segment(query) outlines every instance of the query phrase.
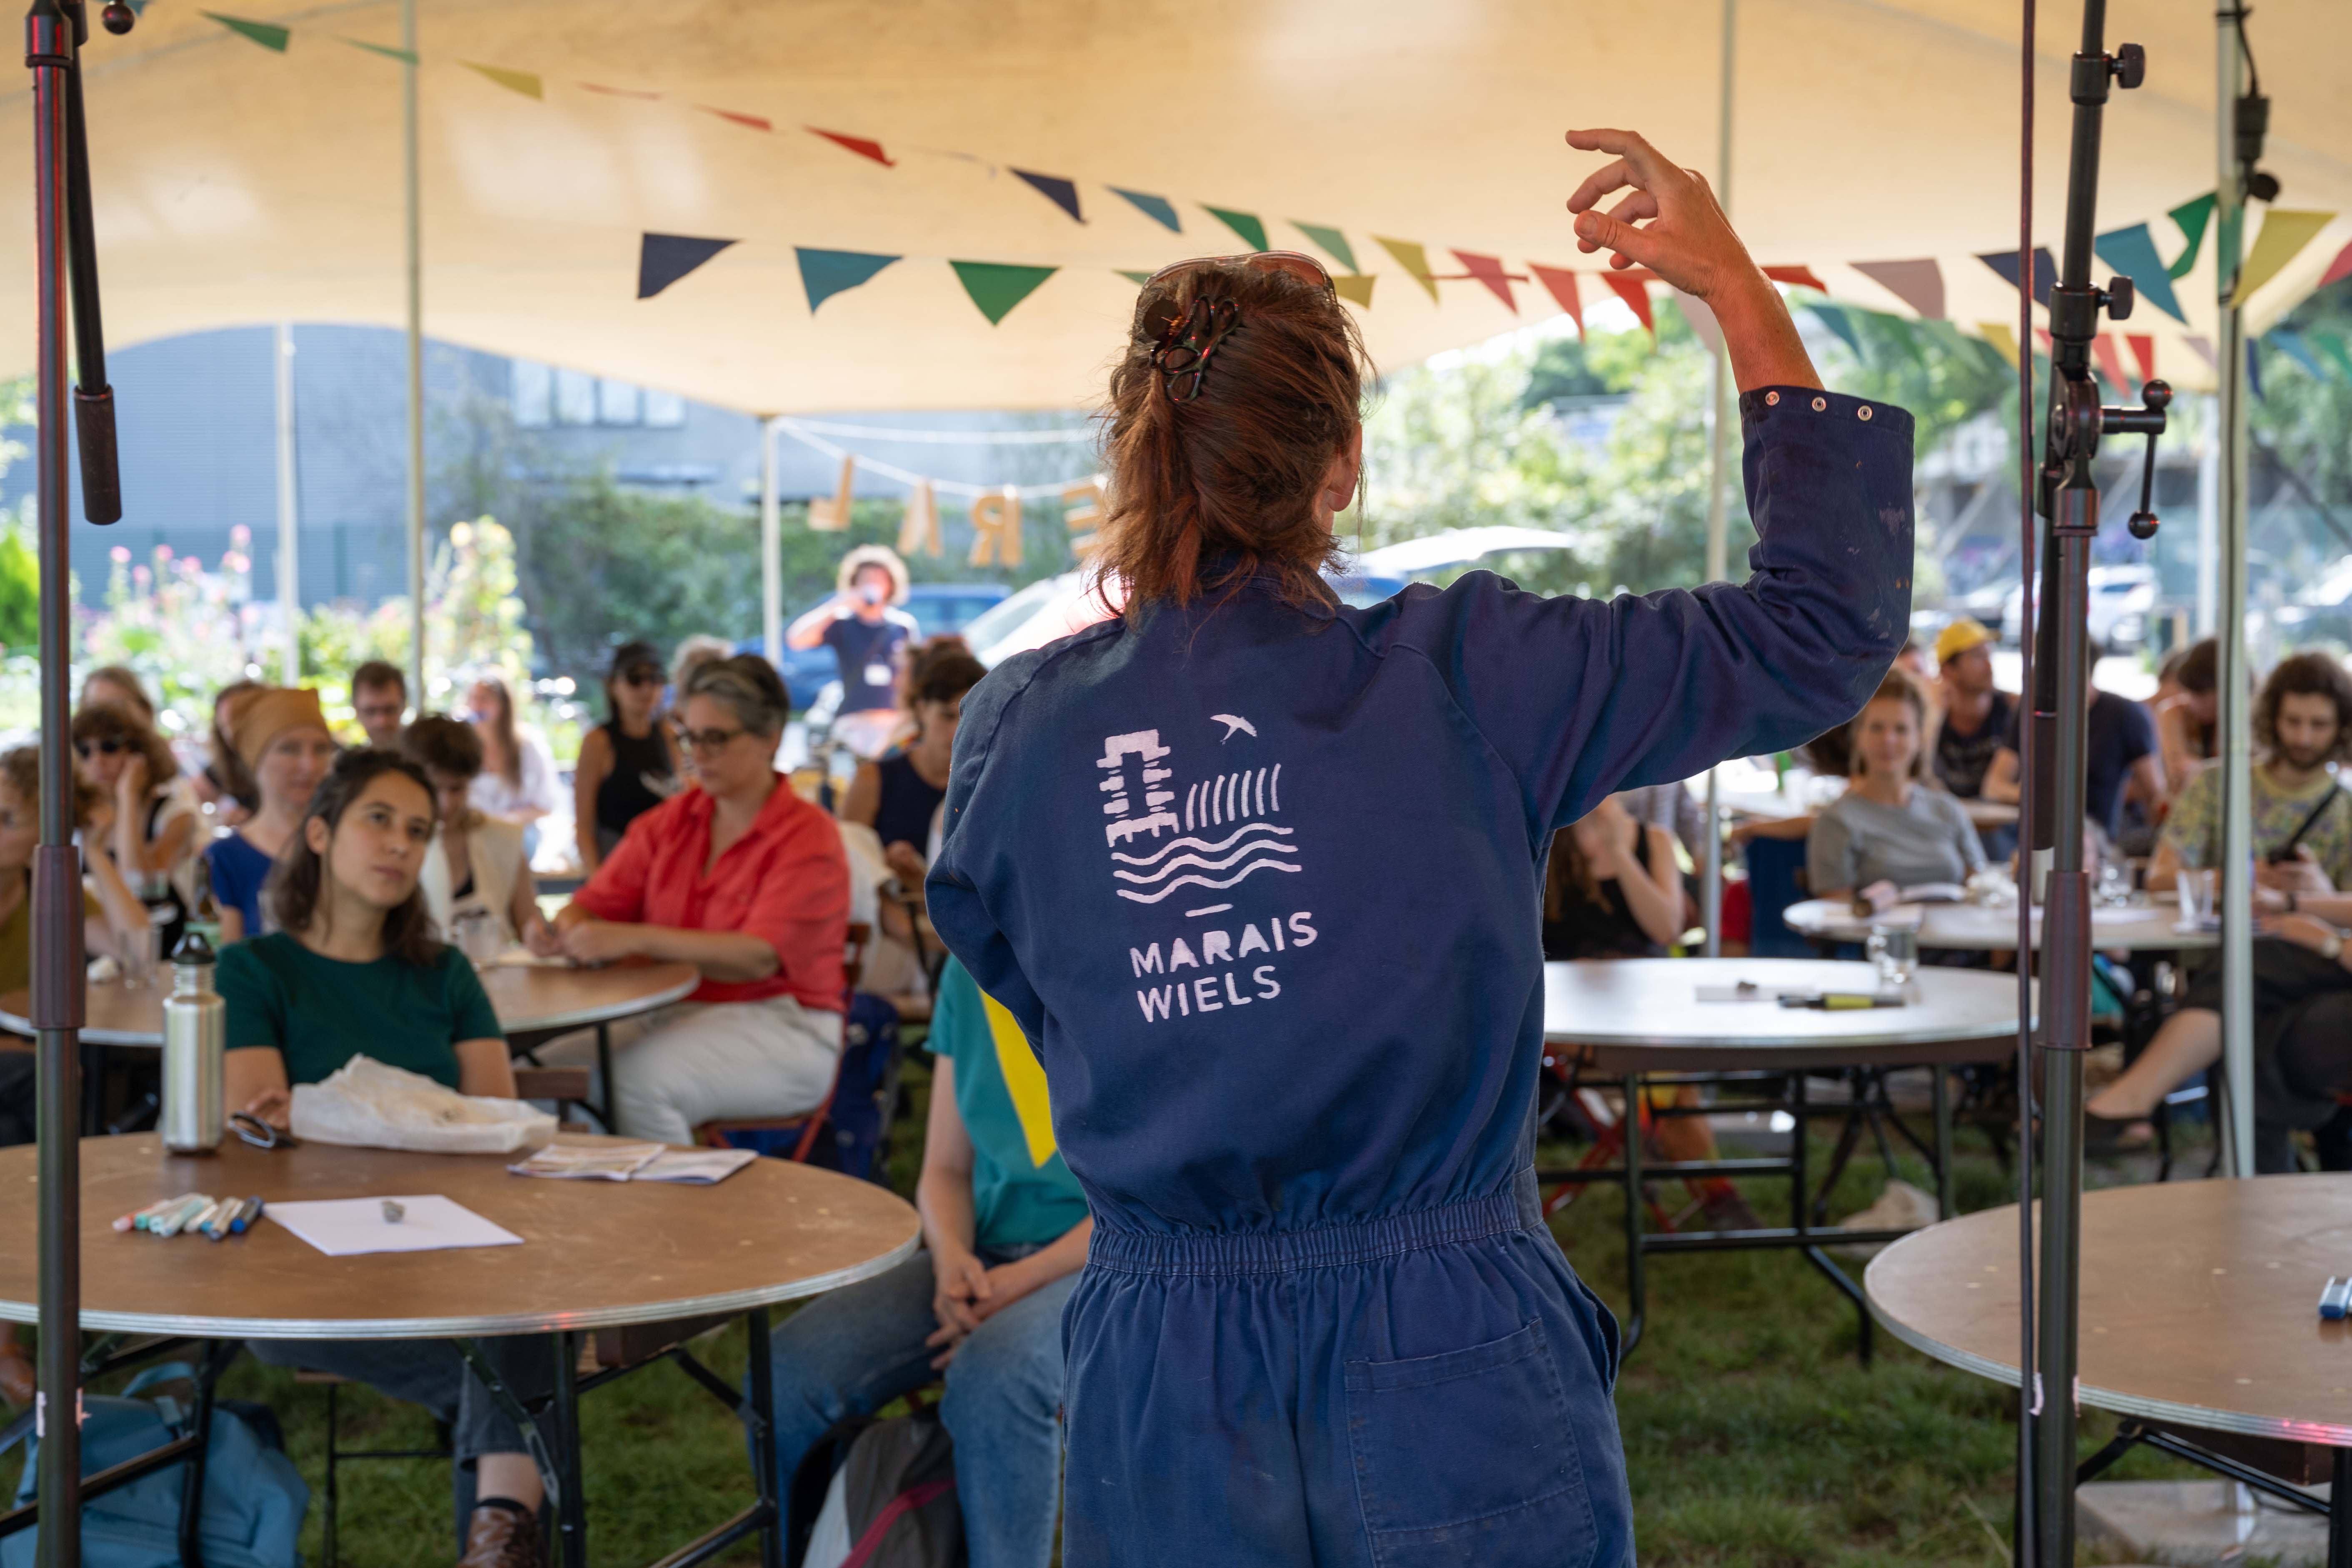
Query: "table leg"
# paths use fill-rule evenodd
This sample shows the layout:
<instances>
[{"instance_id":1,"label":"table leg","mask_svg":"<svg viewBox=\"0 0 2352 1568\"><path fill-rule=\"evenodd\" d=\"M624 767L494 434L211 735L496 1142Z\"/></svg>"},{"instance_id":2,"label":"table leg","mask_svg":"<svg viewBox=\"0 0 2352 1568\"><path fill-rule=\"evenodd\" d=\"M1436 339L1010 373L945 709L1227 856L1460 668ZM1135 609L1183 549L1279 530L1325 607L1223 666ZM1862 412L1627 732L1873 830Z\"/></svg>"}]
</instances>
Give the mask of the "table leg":
<instances>
[{"instance_id":1,"label":"table leg","mask_svg":"<svg viewBox=\"0 0 2352 1568\"><path fill-rule=\"evenodd\" d=\"M1953 1218L1957 1211L1954 1191L1953 1150L1953 1122L1948 1068L1940 1063L1931 1066L1937 1195L1939 1220Z\"/></svg>"},{"instance_id":2,"label":"table leg","mask_svg":"<svg viewBox=\"0 0 2352 1568\"><path fill-rule=\"evenodd\" d=\"M560 1568L588 1568L584 1489L582 1476L582 1437L579 1417L577 1367L580 1342L577 1331L561 1331L551 1336L556 1363L551 1415L559 1434L556 1461L562 1470L562 1502L556 1510L561 1545Z\"/></svg>"},{"instance_id":3,"label":"table leg","mask_svg":"<svg viewBox=\"0 0 2352 1568\"><path fill-rule=\"evenodd\" d=\"M1621 1331L1621 1360L1638 1345L1644 1325L1646 1308L1642 1210L1643 1201L1641 1173L1642 1143L1642 1079L1637 1072L1624 1079L1622 1112L1620 1122L1625 1176L1624 1185L1626 1267L1629 1296L1629 1315Z\"/></svg>"},{"instance_id":4,"label":"table leg","mask_svg":"<svg viewBox=\"0 0 2352 1568\"><path fill-rule=\"evenodd\" d=\"M201 1536L202 1508L210 1427L218 1377L241 1349L241 1341L208 1341L198 1362L195 1378L196 1404L187 1430L196 1440L184 1466L182 1500L177 1530L179 1554L183 1568L203 1568Z\"/></svg>"},{"instance_id":5,"label":"table leg","mask_svg":"<svg viewBox=\"0 0 2352 1568\"><path fill-rule=\"evenodd\" d=\"M612 1072L612 1060L608 1023L600 1023L595 1027L596 1052L598 1080L602 1087L603 1103L600 1107L592 1107L607 1134L617 1135L618 1131L614 1110L615 1090Z\"/></svg>"},{"instance_id":6,"label":"table leg","mask_svg":"<svg viewBox=\"0 0 2352 1568\"><path fill-rule=\"evenodd\" d=\"M1808 1154L1807 1082L1803 1069L1795 1069L1788 1079L1790 1112L1793 1119L1790 1152L1792 1227L1801 1234L1810 1230L1808 1205L1810 1182Z\"/></svg>"},{"instance_id":7,"label":"table leg","mask_svg":"<svg viewBox=\"0 0 2352 1568\"><path fill-rule=\"evenodd\" d=\"M2352 1447L2336 1447L2331 1449L2331 1483L2326 1559L2327 1568L2352 1568Z\"/></svg>"},{"instance_id":8,"label":"table leg","mask_svg":"<svg viewBox=\"0 0 2352 1568\"><path fill-rule=\"evenodd\" d=\"M453 1341L473 1373L506 1416L516 1425L527 1452L541 1473L548 1512L563 1521L576 1501L577 1436L552 1413L544 1427L472 1339L460 1338ZM574 1367L559 1365L554 1383L554 1397L559 1412L568 1407L576 1414ZM584 1552L577 1560L570 1556L568 1541L563 1568L584 1568ZM560 1357L569 1335L557 1335L555 1349ZM555 1450L550 1447L548 1434L554 1433ZM561 1460L556 1449L564 1450Z\"/></svg>"},{"instance_id":9,"label":"table leg","mask_svg":"<svg viewBox=\"0 0 2352 1568\"><path fill-rule=\"evenodd\" d=\"M784 1568L784 1502L779 1483L772 1418L773 1407L772 1373L769 1310L763 1306L748 1314L747 1328L751 1397L744 1415L751 1436L751 1463L755 1473L756 1495L766 1517L761 1531L761 1568Z\"/></svg>"}]
</instances>

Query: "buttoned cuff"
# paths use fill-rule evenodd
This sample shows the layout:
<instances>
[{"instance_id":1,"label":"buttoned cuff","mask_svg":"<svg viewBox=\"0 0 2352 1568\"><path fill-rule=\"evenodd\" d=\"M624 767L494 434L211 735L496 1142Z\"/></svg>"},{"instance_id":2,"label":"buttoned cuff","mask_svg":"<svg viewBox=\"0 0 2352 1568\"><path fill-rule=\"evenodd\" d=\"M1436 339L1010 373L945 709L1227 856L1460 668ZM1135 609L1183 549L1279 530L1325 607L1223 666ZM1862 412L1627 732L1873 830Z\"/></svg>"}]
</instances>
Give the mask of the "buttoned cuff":
<instances>
[{"instance_id":1,"label":"buttoned cuff","mask_svg":"<svg viewBox=\"0 0 2352 1568\"><path fill-rule=\"evenodd\" d=\"M1755 436L1779 421L1801 420L1888 432L1909 444L1915 425L1910 413L1895 405L1815 389L1791 386L1770 386L1743 392L1738 400L1744 435Z\"/></svg>"}]
</instances>

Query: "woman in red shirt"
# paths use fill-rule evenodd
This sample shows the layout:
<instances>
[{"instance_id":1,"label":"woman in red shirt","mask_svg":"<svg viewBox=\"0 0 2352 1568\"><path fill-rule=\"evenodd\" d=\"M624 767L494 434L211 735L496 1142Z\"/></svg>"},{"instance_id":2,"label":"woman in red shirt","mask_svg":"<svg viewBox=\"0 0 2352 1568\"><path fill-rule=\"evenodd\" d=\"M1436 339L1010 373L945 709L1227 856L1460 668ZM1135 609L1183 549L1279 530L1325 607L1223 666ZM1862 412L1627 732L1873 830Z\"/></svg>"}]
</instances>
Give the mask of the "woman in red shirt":
<instances>
[{"instance_id":1,"label":"woman in red shirt","mask_svg":"<svg viewBox=\"0 0 2352 1568\"><path fill-rule=\"evenodd\" d=\"M621 842L555 921L566 954L583 963L635 957L695 963L705 979L687 1002L651 1016L635 1029L615 1028L612 1099L622 1134L689 1143L695 1125L715 1119L786 1118L815 1108L829 1092L841 1047L849 881L844 849L831 816L796 796L772 764L790 709L785 685L763 658L746 654L701 665L688 680L677 736L694 761L698 784L633 820Z\"/></svg>"}]
</instances>

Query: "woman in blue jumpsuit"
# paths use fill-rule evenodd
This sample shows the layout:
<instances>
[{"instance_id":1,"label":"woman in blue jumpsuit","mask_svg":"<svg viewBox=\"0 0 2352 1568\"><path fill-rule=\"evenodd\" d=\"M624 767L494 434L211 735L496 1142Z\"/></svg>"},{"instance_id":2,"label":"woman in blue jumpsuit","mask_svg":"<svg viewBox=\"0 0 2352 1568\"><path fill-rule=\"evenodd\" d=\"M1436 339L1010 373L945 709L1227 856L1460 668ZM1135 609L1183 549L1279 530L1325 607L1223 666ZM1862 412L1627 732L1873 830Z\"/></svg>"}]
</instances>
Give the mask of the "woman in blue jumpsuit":
<instances>
[{"instance_id":1,"label":"woman in blue jumpsuit","mask_svg":"<svg viewBox=\"0 0 2352 1568\"><path fill-rule=\"evenodd\" d=\"M1759 536L1748 582L1601 602L1530 595L1484 572L1360 610L1336 607L1318 585L1332 516L1356 485L1360 353L1349 321L1305 257L1185 263L1145 285L1134 342L1113 374L1108 563L1129 584L1122 616L1002 665L967 699L929 909L949 944L1041 1050L1058 1141L1097 1218L1087 1265L1066 1314L1066 1563L1542 1568L1633 1561L1632 1511L1612 1405L1616 1324L1570 1268L1540 1216L1530 1167L1543 1006L1539 912L1546 845L1612 790L1685 778L1725 758L1790 747L1854 713L1906 637L1912 543L1909 416L1820 391L1786 312L1698 181L1626 132L1593 132L1570 142L1621 153L1571 200L1580 239L1712 303L1739 376L1748 497ZM1636 187L1612 217L1589 208L1622 184Z\"/></svg>"}]
</instances>

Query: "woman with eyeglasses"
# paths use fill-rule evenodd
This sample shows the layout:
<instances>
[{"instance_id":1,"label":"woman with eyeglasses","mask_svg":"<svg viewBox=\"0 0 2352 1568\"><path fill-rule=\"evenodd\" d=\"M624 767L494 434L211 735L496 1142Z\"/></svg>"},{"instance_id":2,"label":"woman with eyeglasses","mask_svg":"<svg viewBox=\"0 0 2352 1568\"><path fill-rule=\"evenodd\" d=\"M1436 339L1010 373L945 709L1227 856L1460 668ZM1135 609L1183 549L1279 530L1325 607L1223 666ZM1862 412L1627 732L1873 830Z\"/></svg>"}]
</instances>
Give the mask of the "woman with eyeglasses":
<instances>
[{"instance_id":1,"label":"woman with eyeglasses","mask_svg":"<svg viewBox=\"0 0 2352 1568\"><path fill-rule=\"evenodd\" d=\"M667 677L657 652L649 642L633 641L615 650L604 685L609 718L583 738L576 763L573 789L577 845L583 875L592 875L618 845L631 822L677 791L679 763L660 707Z\"/></svg>"},{"instance_id":2,"label":"woman with eyeglasses","mask_svg":"<svg viewBox=\"0 0 2352 1568\"><path fill-rule=\"evenodd\" d=\"M417 764L394 752L362 748L338 756L301 816L267 893L277 929L220 952L215 981L226 1005L226 1103L281 1129L289 1124L291 1085L320 1082L359 1054L429 1078L468 1095L512 1099L516 1088L502 1028L470 963L436 937L418 886L437 824L436 795ZM451 1426L460 1496L473 1495L460 1568L536 1568L541 1479L518 1429L467 1370L461 1353L446 1342L251 1341L257 1360L341 1375L425 1405ZM493 1341L504 1373L544 1388L551 1379L544 1340Z\"/></svg>"},{"instance_id":3,"label":"woman with eyeglasses","mask_svg":"<svg viewBox=\"0 0 2352 1568\"><path fill-rule=\"evenodd\" d=\"M693 760L698 788L682 791L636 819L615 850L555 919L566 953L588 964L638 958L694 963L704 980L687 1001L631 1026L616 1026L611 1094L622 1134L686 1145L708 1120L792 1117L817 1107L830 1090L841 1046L849 880L840 834L824 811L798 798L772 763L791 708L784 683L764 658L748 654L705 663L688 677L677 735ZM593 1061L591 1042L560 1041L549 1060Z\"/></svg>"},{"instance_id":4,"label":"woman with eyeglasses","mask_svg":"<svg viewBox=\"0 0 2352 1568\"><path fill-rule=\"evenodd\" d=\"M559 801L556 766L543 742L519 724L512 694L503 678L485 673L472 683L468 696L469 716L481 741L485 764L471 788L471 802L487 816L523 827L527 850L535 855L539 836L538 822L556 810Z\"/></svg>"},{"instance_id":5,"label":"woman with eyeglasses","mask_svg":"<svg viewBox=\"0 0 2352 1568\"><path fill-rule=\"evenodd\" d=\"M470 785L483 767L479 740L472 725L444 715L425 713L403 730L401 752L422 768L435 794L439 822L434 849L420 874L420 887L436 930L445 941L459 942L460 921L488 921L503 948L520 942L544 957L561 952L560 942L537 906L537 884L525 854L521 829L483 815L469 800Z\"/></svg>"},{"instance_id":6,"label":"woman with eyeglasses","mask_svg":"<svg viewBox=\"0 0 2352 1568\"><path fill-rule=\"evenodd\" d=\"M230 730L236 752L257 789L257 809L231 833L212 840L204 852L213 894L222 914L222 942L228 944L269 930L263 889L278 858L296 837L313 795L341 750L329 731L317 692L308 689L257 687L241 695L230 709Z\"/></svg>"},{"instance_id":7,"label":"woman with eyeglasses","mask_svg":"<svg viewBox=\"0 0 2352 1568\"><path fill-rule=\"evenodd\" d=\"M1023 1027L1047 1074L1057 1141L1097 1222L1066 1318L1066 1568L1201 1561L1234 1568L1462 1563L1500 1568L1632 1563L1632 1510L1612 1397L1619 1349L1615 1322L1563 1258L1536 1196L1529 1129L1543 1047L1542 892L1550 838L1619 789L1691 777L1727 757L1782 750L1854 713L1905 640L1912 553L1911 419L1897 408L1823 394L1786 309L1699 180L1627 132L1587 131L1569 142L1617 155L1569 199L1581 248L1648 268L1713 310L1740 388L1749 500L1759 536L1748 581L1599 601L1526 594L1486 571L1359 609L1336 603L1324 574L1360 476L1365 358L1355 323L1311 258L1263 254L1179 263L1147 281L1110 379L1103 567L1126 586L1119 616L998 665L965 701L929 910L950 948Z\"/></svg>"},{"instance_id":8,"label":"woman with eyeglasses","mask_svg":"<svg viewBox=\"0 0 2352 1568\"><path fill-rule=\"evenodd\" d=\"M190 878L198 852L195 837L202 812L168 745L133 708L107 701L83 707L73 716L70 733L80 773L100 794L90 825L94 851L110 858L126 883L137 892L161 935L161 952L167 955L180 936L193 895Z\"/></svg>"}]
</instances>

